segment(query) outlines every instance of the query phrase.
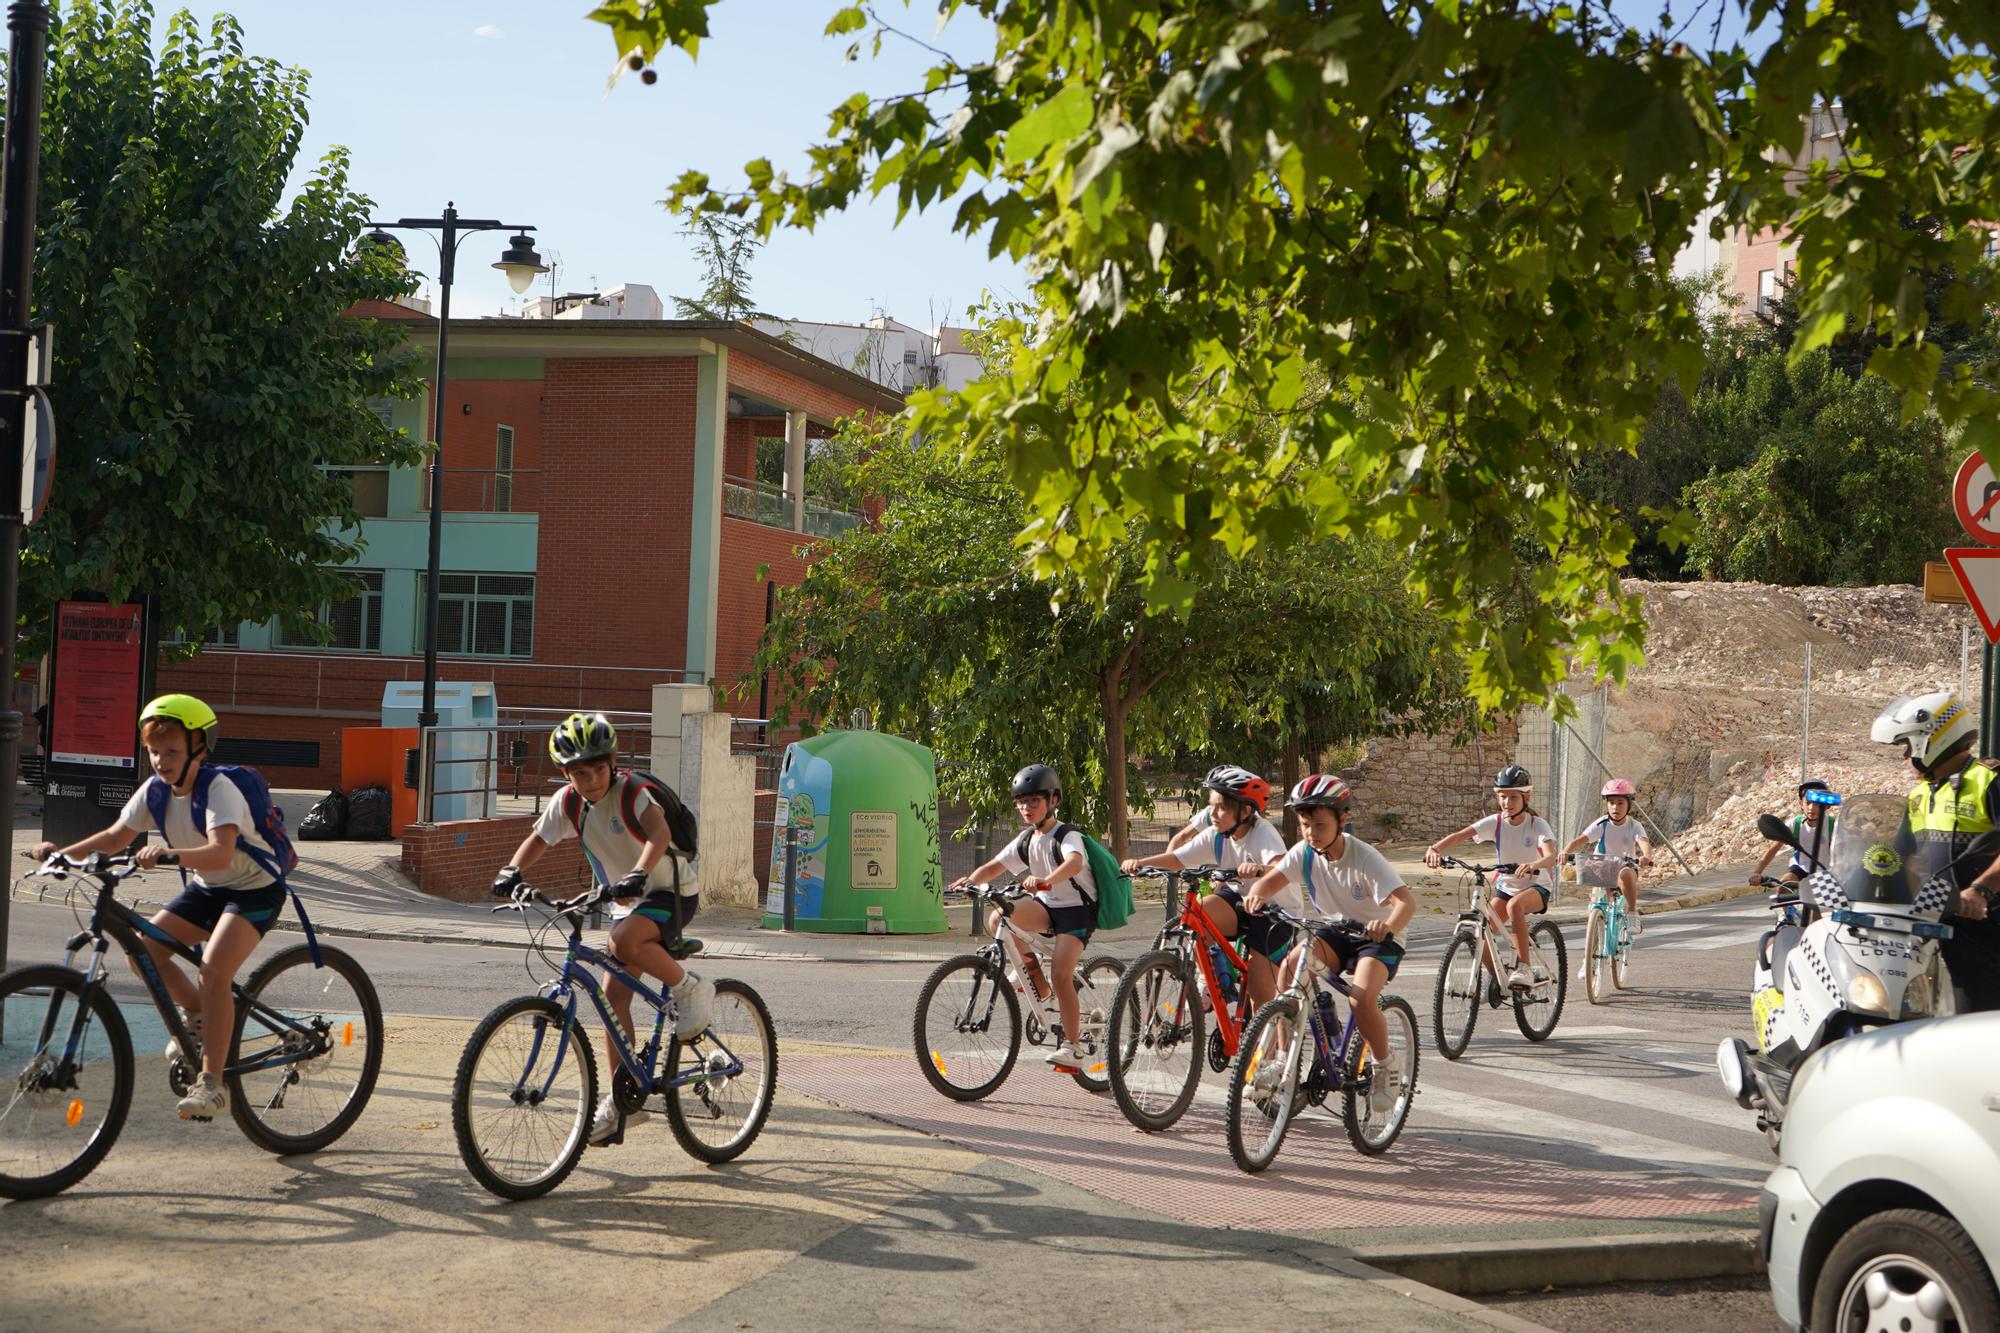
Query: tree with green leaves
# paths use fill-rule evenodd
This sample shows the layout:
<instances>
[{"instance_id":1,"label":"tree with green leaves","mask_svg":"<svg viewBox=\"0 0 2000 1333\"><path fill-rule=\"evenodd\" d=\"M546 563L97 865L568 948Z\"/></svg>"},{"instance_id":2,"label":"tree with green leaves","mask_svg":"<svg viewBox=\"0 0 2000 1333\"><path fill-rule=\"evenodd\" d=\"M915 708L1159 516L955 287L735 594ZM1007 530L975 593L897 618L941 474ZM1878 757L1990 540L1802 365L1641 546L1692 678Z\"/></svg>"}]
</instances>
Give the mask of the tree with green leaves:
<instances>
[{"instance_id":1,"label":"tree with green leaves","mask_svg":"<svg viewBox=\"0 0 2000 1333\"><path fill-rule=\"evenodd\" d=\"M1013 369L956 395L916 396L912 429L1000 454L1032 509L1020 532L1035 570L1110 598L1134 548L1148 605L1186 611L1210 568L1268 546L1369 533L1406 553L1411 587L1452 619L1475 702L1488 709L1539 700L1575 663L1619 679L1638 657L1639 605L1617 582L1634 540L1628 525L1573 484L1590 459L1634 448L1665 383L1691 395L1703 365L1701 324L1669 270L1711 204L1716 228L1778 229L1795 243L1802 323L1796 358L1854 329L1874 333L1868 372L2000 457L2000 401L1992 368L1947 367L1929 339L1924 275L1955 270L1941 309L1952 320L1988 301L1990 278L1974 262L2000 189L1994 58L2000 11L1986 0L1706 0L1647 29L1626 24L1601 1L1525 7L1516 0L1078 0L982 0L992 51L962 59L898 30L870 4L837 7L826 29L862 44L913 41L937 55L919 89L840 103L801 178L753 160L739 192L686 173L669 203L774 227L808 227L865 194L892 195L900 210L951 208L958 229L1029 265L1039 318L1005 329ZM607 0L591 15L640 66L675 46L694 55L716 0ZM1808 113L1828 103L1846 111L1834 157L1800 167ZM1718 40L1725 12L1773 34L1757 54ZM1308 368L1323 367L1340 391L1306 403ZM1928 233L1900 225L1911 206L1936 221ZM1521 586L1533 593L1525 615L1500 613Z\"/></svg>"},{"instance_id":2,"label":"tree with green leaves","mask_svg":"<svg viewBox=\"0 0 2000 1333\"><path fill-rule=\"evenodd\" d=\"M1150 614L1136 582L1116 581L1108 598L1093 596L1074 578L1035 579L1024 570L1015 542L1027 508L996 451L987 445L961 454L908 447L894 422L848 425L849 445L862 455L850 485L884 504L879 522L820 546L799 587L783 592L753 670L781 681L774 718L815 720L866 707L877 725L935 748L943 793L991 817L1005 813L1008 776L1028 762L1050 762L1063 774L1069 810L1126 849L1128 804L1150 805L1138 776L1140 763L1189 751L1216 759L1283 755L1298 735L1329 743L1381 733L1443 708L1457 687L1440 662L1442 622L1412 602L1392 555L1371 538L1312 539L1283 554L1266 552L1207 564L1187 615ZM922 649L912 651L912 626L924 626Z\"/></svg>"},{"instance_id":3,"label":"tree with green leaves","mask_svg":"<svg viewBox=\"0 0 2000 1333\"><path fill-rule=\"evenodd\" d=\"M42 641L54 601L82 592L159 596L163 628L198 638L213 625L281 618L303 634L320 604L349 595L352 581L330 571L356 557L351 482L334 468L368 462L414 462L420 447L378 420L370 401L417 392L422 367L400 353L401 330L343 314L358 302L407 292L411 282L390 255L349 256L367 221L366 201L348 190L346 153L335 149L284 201L306 120L306 75L245 52L236 20L221 15L204 34L185 11L172 19L156 60L151 6L131 0L73 0L50 34L40 198L35 316L57 328L52 388L60 447L48 511L28 533L22 564L22 617L31 641Z\"/></svg>"},{"instance_id":4,"label":"tree with green leaves","mask_svg":"<svg viewBox=\"0 0 2000 1333\"><path fill-rule=\"evenodd\" d=\"M750 263L764 240L749 223L724 215L710 214L689 217L683 232L694 242L694 251L703 273L703 288L696 298L672 297L679 318L733 321L771 317L756 308L751 293Z\"/></svg>"}]
</instances>

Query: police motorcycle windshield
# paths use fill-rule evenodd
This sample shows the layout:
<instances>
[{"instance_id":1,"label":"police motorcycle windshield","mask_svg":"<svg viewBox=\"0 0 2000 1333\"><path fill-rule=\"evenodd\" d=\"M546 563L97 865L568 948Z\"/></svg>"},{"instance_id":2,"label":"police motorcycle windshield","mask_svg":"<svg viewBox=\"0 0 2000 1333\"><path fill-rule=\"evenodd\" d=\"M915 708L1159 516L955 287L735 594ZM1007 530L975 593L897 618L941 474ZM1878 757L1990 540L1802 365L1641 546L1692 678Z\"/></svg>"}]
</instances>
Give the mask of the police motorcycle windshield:
<instances>
[{"instance_id":1,"label":"police motorcycle windshield","mask_svg":"<svg viewBox=\"0 0 2000 1333\"><path fill-rule=\"evenodd\" d=\"M1906 798L1894 795L1872 794L1846 797L1841 807L1825 869L1837 880L1849 903L1857 907L1909 907L1915 903L1927 871L1908 822Z\"/></svg>"}]
</instances>

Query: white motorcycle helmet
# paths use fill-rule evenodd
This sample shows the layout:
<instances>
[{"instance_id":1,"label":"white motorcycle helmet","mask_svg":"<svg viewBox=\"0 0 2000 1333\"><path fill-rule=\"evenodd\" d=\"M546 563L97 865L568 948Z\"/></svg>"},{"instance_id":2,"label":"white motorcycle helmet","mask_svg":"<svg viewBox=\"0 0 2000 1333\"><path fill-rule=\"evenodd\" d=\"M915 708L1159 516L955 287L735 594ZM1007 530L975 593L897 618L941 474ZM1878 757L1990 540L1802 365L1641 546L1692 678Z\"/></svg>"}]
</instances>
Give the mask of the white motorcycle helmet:
<instances>
[{"instance_id":1,"label":"white motorcycle helmet","mask_svg":"<svg viewBox=\"0 0 2000 1333\"><path fill-rule=\"evenodd\" d=\"M1891 701L1874 720L1870 738L1877 743L1905 745L1908 757L1922 770L1929 773L1933 766L1970 745L1977 733L1977 719L1950 690L1917 695L1902 695Z\"/></svg>"}]
</instances>

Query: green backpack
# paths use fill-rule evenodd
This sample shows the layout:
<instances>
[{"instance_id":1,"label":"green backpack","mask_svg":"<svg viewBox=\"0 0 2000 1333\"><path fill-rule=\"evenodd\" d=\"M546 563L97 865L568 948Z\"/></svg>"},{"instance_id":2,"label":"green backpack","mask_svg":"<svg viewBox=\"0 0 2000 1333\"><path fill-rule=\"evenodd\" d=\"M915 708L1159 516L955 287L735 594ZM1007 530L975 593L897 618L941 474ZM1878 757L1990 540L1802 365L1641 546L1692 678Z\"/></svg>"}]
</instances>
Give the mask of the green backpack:
<instances>
[{"instance_id":1,"label":"green backpack","mask_svg":"<svg viewBox=\"0 0 2000 1333\"><path fill-rule=\"evenodd\" d=\"M1132 881L1123 872L1113 854L1093 837L1076 826L1059 822L1050 836L1059 844L1066 833L1078 832L1085 844L1086 863L1098 888L1098 898L1092 903L1096 929L1117 929L1128 922L1134 910ZM1033 830L1024 830L1015 853L1025 863L1027 849Z\"/></svg>"}]
</instances>

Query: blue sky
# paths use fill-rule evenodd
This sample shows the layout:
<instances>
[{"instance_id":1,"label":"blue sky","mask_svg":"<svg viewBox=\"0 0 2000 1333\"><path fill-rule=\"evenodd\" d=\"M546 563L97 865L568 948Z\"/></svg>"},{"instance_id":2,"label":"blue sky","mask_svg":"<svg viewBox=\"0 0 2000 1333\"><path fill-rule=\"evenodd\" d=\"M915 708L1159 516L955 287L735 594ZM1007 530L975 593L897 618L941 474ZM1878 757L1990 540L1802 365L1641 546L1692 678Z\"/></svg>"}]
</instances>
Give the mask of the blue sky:
<instances>
[{"instance_id":1,"label":"blue sky","mask_svg":"<svg viewBox=\"0 0 2000 1333\"><path fill-rule=\"evenodd\" d=\"M832 0L732 0L719 6L697 62L676 51L662 56L659 83L649 87L630 76L606 93L613 52L609 29L583 19L583 0L345 0L338 6L287 0L231 0L193 7L201 21L221 8L240 19L248 51L309 70L311 122L301 156L309 164L335 143L352 151L354 188L374 200L378 217L435 216L453 199L462 214L537 225L540 249L561 256L563 291L643 281L667 296L697 291L700 277L678 223L660 204L670 182L689 167L707 171L719 186L741 184L741 164L761 155L798 172L807 146L824 137L826 111L857 89L877 95L919 88L928 57L906 43L885 44L881 60L844 63L845 43L820 36ZM912 216L897 227L892 203L857 208L810 233L778 232L753 269L753 294L763 307L784 317L858 321L882 308L905 322L926 326L937 312L960 318L985 288L1025 297L1028 283L1016 265L987 261L983 244L952 235L946 215ZM492 314L510 306L513 294L491 265L505 238L474 237L463 242L453 314ZM960 15L940 40L961 55L990 52L990 32L975 15ZM434 273L435 253L422 238L409 237L408 252L419 271ZM929 41L933 24L919 11L910 29Z\"/></svg>"},{"instance_id":2,"label":"blue sky","mask_svg":"<svg viewBox=\"0 0 2000 1333\"><path fill-rule=\"evenodd\" d=\"M697 291L700 277L678 223L660 204L669 183L687 168L705 170L720 187L740 185L742 163L762 155L800 175L806 147L823 137L827 110L856 90L878 95L920 88L928 54L892 38L879 59L844 62L847 40L820 36L835 0L728 0L712 10L714 33L694 62L678 51L663 55L657 85L629 77L607 92L612 50L608 29L583 19L585 0L345 0L337 6L290 0L235 0L195 6L199 18L224 7L242 22L247 50L310 71L311 122L300 160L308 165L335 143L352 151L354 187L374 200L379 217L434 216L452 199L463 214L536 225L543 254L560 257L559 288L569 292L643 281L667 297ZM753 294L762 307L783 317L857 322L880 310L922 327L943 315L959 320L985 289L1025 297L1028 282L1017 265L987 259L983 242L953 235L945 209L895 222L893 204L869 202L825 222L813 233L779 231L753 268ZM453 312L489 315L512 307L512 292L490 266L504 240L476 236L463 243ZM964 10L937 36L924 0L907 10L888 0L884 14L904 14L910 32L969 58L991 54L991 29ZM1614 0L1620 16L1646 27L1655 23L1660 0ZM420 272L435 272L428 242L410 236L407 250ZM1728 10L1724 42L1741 32L1733 0L1707 0ZM1690 43L1705 44L1708 23L1699 20ZM1676 23L1693 8L1680 0Z\"/></svg>"}]
</instances>

